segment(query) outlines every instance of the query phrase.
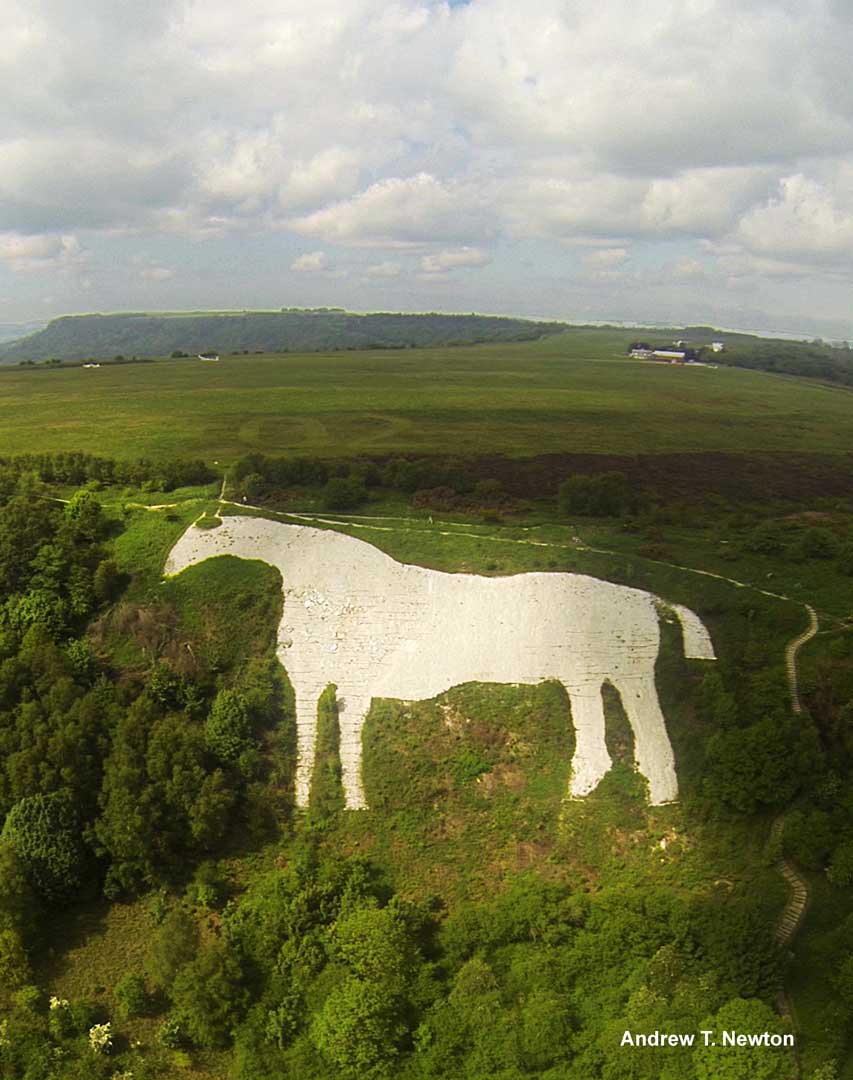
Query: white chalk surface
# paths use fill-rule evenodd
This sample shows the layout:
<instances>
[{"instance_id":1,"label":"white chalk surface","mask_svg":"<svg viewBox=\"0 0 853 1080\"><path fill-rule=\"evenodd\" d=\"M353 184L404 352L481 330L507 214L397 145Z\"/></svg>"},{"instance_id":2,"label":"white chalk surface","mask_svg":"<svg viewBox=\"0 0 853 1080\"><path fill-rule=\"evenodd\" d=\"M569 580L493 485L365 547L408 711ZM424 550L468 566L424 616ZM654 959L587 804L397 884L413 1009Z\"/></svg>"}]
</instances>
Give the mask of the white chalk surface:
<instances>
[{"instance_id":1,"label":"white chalk surface","mask_svg":"<svg viewBox=\"0 0 853 1080\"><path fill-rule=\"evenodd\" d=\"M317 728L317 700L328 683L336 684L340 715L342 779L348 808L366 807L361 778L361 731L373 697L426 700L465 682L528 684L556 678L568 691L576 737L570 784L571 795L584 796L593 790L612 764L605 743L601 686L608 680L619 692L634 734L636 766L647 779L653 805L673 801L679 794L674 759L653 677L660 641L657 609L663 602L652 594L576 573L528 573L499 577L444 573L398 562L369 544L338 532L236 515L214 529L189 528L171 550L164 572L171 576L204 559L226 554L266 562L281 571L284 593L283 616L279 627L277 654L292 683L296 695L297 749L296 803L304 807L308 802ZM686 656L709 660L716 658L709 634L696 613L673 603L665 606L681 620Z\"/></svg>"}]
</instances>

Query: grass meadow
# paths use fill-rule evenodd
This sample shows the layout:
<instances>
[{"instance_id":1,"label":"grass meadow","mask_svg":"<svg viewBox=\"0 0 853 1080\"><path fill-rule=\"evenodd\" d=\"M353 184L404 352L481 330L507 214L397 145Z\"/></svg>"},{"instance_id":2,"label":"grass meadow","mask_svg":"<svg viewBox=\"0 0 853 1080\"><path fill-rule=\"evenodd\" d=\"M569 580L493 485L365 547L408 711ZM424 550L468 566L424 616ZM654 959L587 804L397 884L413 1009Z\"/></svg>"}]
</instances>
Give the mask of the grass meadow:
<instances>
[{"instance_id":1,"label":"grass meadow","mask_svg":"<svg viewBox=\"0 0 853 1080\"><path fill-rule=\"evenodd\" d=\"M10 368L0 370L0 454L77 450L123 458L185 456L229 463L248 451L315 456L444 452L518 456L567 452L612 454L716 451L844 453L853 443L853 400L849 392L735 368L679 367L627 360L623 354L633 335L628 331L584 329L530 343L449 348L222 357L218 365L183 359L101 368Z\"/></svg>"}]
</instances>

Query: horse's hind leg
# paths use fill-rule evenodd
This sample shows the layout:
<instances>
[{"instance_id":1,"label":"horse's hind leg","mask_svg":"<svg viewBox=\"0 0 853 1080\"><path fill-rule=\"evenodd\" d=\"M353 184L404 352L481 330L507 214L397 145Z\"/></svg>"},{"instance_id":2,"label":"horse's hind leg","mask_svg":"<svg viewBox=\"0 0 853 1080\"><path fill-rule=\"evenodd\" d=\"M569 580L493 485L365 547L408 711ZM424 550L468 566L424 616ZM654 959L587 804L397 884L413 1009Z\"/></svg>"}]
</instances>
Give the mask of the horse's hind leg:
<instances>
[{"instance_id":1,"label":"horse's hind leg","mask_svg":"<svg viewBox=\"0 0 853 1080\"><path fill-rule=\"evenodd\" d=\"M342 774L342 782L347 809L355 810L367 808L361 776L362 754L362 729L371 705L371 697L354 693L339 692L337 700L340 736L340 755Z\"/></svg>"},{"instance_id":2,"label":"horse's hind leg","mask_svg":"<svg viewBox=\"0 0 853 1080\"><path fill-rule=\"evenodd\" d=\"M300 808L307 808L309 804L310 790L315 754L317 726L317 704L319 693L315 688L303 690L296 688L295 697L297 740L297 751L295 785L295 805Z\"/></svg>"},{"instance_id":3,"label":"horse's hind leg","mask_svg":"<svg viewBox=\"0 0 853 1080\"><path fill-rule=\"evenodd\" d=\"M634 754L637 767L648 781L650 803L655 806L673 801L678 798L678 785L673 751L660 705L652 672L612 682L620 695L625 712L634 734Z\"/></svg>"},{"instance_id":4,"label":"horse's hind leg","mask_svg":"<svg viewBox=\"0 0 853 1080\"><path fill-rule=\"evenodd\" d=\"M602 697L600 687L591 693L586 687L582 692L568 688L576 741L572 764L570 792L574 796L585 796L591 792L610 768L612 763L605 743L605 726Z\"/></svg>"}]
</instances>

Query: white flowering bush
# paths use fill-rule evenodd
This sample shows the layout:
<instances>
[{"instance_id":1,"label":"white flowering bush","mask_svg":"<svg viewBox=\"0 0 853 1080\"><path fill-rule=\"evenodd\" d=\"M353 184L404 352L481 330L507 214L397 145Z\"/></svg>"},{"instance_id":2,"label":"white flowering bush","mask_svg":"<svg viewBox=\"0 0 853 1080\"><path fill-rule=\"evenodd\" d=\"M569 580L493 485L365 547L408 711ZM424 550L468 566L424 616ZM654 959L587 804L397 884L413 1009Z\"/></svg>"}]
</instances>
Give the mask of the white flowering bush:
<instances>
[{"instance_id":1,"label":"white flowering bush","mask_svg":"<svg viewBox=\"0 0 853 1080\"><path fill-rule=\"evenodd\" d=\"M73 1034L73 1019L69 1001L54 995L49 998L49 1010L48 1027L53 1038L61 1040Z\"/></svg>"},{"instance_id":2,"label":"white flowering bush","mask_svg":"<svg viewBox=\"0 0 853 1080\"><path fill-rule=\"evenodd\" d=\"M94 1025L90 1028L88 1037L90 1047L94 1053L101 1054L107 1054L111 1050L113 1037L110 1022Z\"/></svg>"}]
</instances>

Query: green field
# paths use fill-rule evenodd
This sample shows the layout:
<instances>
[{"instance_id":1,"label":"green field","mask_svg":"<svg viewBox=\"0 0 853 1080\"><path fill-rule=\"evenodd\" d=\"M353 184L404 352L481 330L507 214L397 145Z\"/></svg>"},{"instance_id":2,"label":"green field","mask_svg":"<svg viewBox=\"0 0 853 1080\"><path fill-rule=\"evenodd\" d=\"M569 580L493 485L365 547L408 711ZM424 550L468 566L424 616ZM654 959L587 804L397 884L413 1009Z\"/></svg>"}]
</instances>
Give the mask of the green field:
<instances>
[{"instance_id":1,"label":"green field","mask_svg":"<svg viewBox=\"0 0 853 1080\"><path fill-rule=\"evenodd\" d=\"M548 453L622 454L707 451L840 453L853 446L853 398L845 391L735 368L683 368L626 360L623 353L633 335L628 331L584 329L529 344L264 356L223 356L218 365L188 360L98 368L16 368L0 371L0 454L76 450L124 458L184 455L226 463L253 449L273 454L339 455L447 452L520 456Z\"/></svg>"}]
</instances>

